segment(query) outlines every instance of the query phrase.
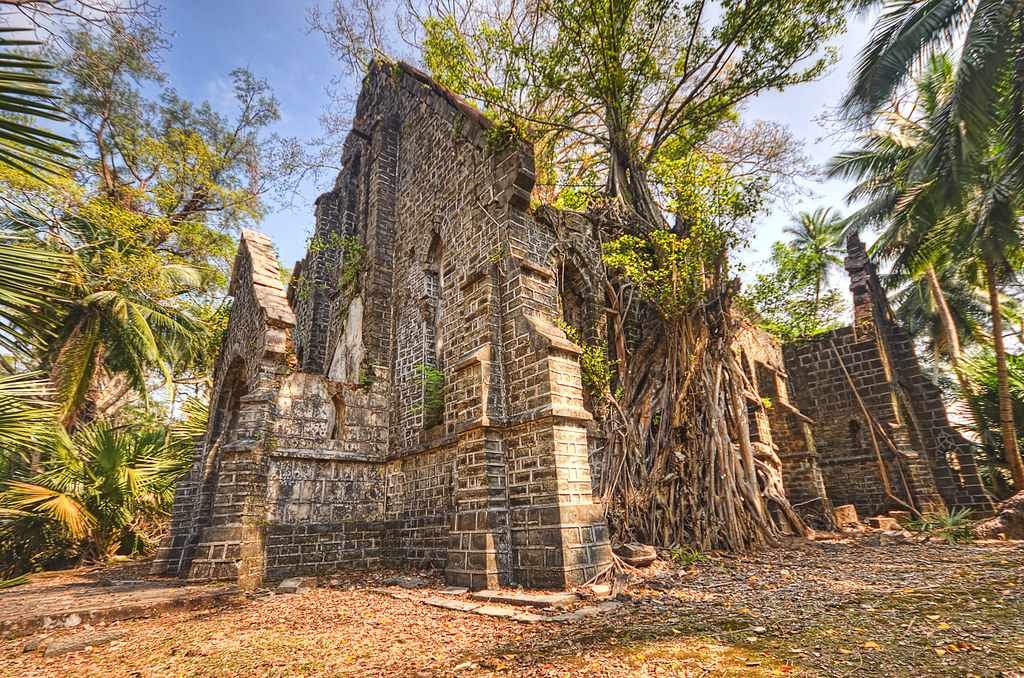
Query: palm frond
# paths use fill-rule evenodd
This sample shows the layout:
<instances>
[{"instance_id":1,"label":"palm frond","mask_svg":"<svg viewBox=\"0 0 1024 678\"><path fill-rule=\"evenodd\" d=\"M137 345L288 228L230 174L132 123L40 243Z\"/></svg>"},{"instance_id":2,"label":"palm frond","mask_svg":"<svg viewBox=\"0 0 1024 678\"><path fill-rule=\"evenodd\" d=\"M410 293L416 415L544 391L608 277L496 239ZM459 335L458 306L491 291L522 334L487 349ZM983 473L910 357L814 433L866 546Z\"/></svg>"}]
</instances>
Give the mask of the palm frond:
<instances>
[{"instance_id":1,"label":"palm frond","mask_svg":"<svg viewBox=\"0 0 1024 678\"><path fill-rule=\"evenodd\" d=\"M54 67L46 61L19 53L14 49L40 43L10 38L20 29L0 28L0 117L0 158L0 162L34 176L38 173L57 173L66 170L65 160L76 157L68 149L74 142L57 134L39 128L31 121L36 118L62 122L67 118L58 107L51 86L57 83L43 75Z\"/></svg>"}]
</instances>

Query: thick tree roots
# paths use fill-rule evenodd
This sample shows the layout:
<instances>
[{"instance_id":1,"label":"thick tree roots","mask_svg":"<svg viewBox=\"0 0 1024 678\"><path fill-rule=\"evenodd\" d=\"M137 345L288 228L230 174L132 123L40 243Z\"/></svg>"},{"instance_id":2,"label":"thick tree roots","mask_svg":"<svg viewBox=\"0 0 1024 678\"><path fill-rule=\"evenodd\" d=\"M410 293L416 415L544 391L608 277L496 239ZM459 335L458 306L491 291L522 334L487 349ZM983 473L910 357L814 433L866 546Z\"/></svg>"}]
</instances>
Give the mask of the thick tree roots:
<instances>
[{"instance_id":1,"label":"thick tree roots","mask_svg":"<svg viewBox=\"0 0 1024 678\"><path fill-rule=\"evenodd\" d=\"M660 321L620 367L617 395L608 397L613 410L602 468L601 488L614 541L637 541L665 548L689 546L705 550L741 550L760 545L777 543L783 534L805 534L806 528L784 496L780 459L763 445L756 452L749 436L747 393L752 392L731 348L735 324L729 312L732 289L721 286L674 317Z\"/></svg>"}]
</instances>

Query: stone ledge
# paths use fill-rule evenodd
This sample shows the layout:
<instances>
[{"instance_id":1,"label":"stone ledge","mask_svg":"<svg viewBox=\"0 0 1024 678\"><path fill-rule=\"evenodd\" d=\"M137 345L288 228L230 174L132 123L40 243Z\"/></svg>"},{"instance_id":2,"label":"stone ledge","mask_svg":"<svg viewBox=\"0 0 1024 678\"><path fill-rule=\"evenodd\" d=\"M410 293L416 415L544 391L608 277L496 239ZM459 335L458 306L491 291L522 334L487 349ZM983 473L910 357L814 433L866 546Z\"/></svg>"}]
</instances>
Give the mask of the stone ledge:
<instances>
[{"instance_id":1,"label":"stone ledge","mask_svg":"<svg viewBox=\"0 0 1024 678\"><path fill-rule=\"evenodd\" d=\"M451 367L452 371L456 373L468 368L476 364L489 363L491 360L491 343L484 343L472 349L465 354Z\"/></svg>"},{"instance_id":2,"label":"stone ledge","mask_svg":"<svg viewBox=\"0 0 1024 678\"><path fill-rule=\"evenodd\" d=\"M346 451L318 450L295 448L276 448L267 452L267 456L276 459L305 459L331 461L352 461L356 462L382 464L385 460L377 457Z\"/></svg>"},{"instance_id":3,"label":"stone ledge","mask_svg":"<svg viewBox=\"0 0 1024 678\"><path fill-rule=\"evenodd\" d=\"M551 349L559 350L577 356L582 355L582 349L576 344L568 339L563 331L548 320L534 315L524 314L522 318L530 337L530 343L534 350Z\"/></svg>"},{"instance_id":4,"label":"stone ledge","mask_svg":"<svg viewBox=\"0 0 1024 678\"><path fill-rule=\"evenodd\" d=\"M84 624L94 625L105 622L152 616L172 612L202 609L226 604L241 594L243 590L237 586L183 587L178 584L175 589L158 583L149 587L141 586L127 587L123 590L92 592L85 594L69 595L66 599L54 601L48 606L44 600L37 601L25 612L0 620L0 638L10 638L28 635L41 631L74 627Z\"/></svg>"}]
</instances>

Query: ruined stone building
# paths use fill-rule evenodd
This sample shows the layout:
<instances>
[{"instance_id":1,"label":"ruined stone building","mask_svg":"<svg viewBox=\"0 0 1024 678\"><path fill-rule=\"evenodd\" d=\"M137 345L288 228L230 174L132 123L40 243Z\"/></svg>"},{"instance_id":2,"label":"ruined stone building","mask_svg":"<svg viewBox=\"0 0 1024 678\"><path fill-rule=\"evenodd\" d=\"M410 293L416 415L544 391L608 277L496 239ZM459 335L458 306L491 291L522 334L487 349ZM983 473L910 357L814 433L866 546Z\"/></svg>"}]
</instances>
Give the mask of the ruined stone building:
<instances>
[{"instance_id":1,"label":"ruined stone building","mask_svg":"<svg viewBox=\"0 0 1024 678\"><path fill-rule=\"evenodd\" d=\"M170 532L157 554L156 571L193 579L230 579L248 585L299 572L322 573L348 568L432 566L444 570L448 582L478 588L510 585L557 588L582 584L610 561L609 533L596 487L604 439L599 408L583 388L578 347L560 328L559 320L579 329L581 343L616 342L606 317L605 276L596 226L581 214L530 208L534 151L528 142L508 140L477 110L409 66L375 63L365 80L333 190L317 199L315 236L286 288L269 239L244 231L230 284L234 305L215 371L208 432L196 444L193 467L177 488ZM869 428L846 389L830 347L835 343L871 411L906 457L904 487L890 450L884 448L893 492L908 490L917 506L985 506L969 451L947 422L936 390L922 378L907 335L892 324L866 261L853 256L851 265L858 301L856 325L786 349L748 323L740 332L736 346L754 389L749 403L756 447L781 456L790 499L826 522L834 502L851 502L868 514L884 501L878 490L880 473L858 432Z\"/></svg>"},{"instance_id":2,"label":"ruined stone building","mask_svg":"<svg viewBox=\"0 0 1024 678\"><path fill-rule=\"evenodd\" d=\"M854 324L784 347L786 371L791 375L790 389L800 410L813 421L811 427L828 496L834 504L854 504L860 516L871 515L880 508L899 509L907 505L922 512L959 508L971 509L975 518L990 515L994 507L983 489L970 443L950 424L939 388L922 373L910 333L896 323L874 268L860 240L855 236L849 238L845 265L850 277L854 303ZM876 445L880 448L886 473L881 473ZM902 504L895 503L887 495L895 496Z\"/></svg>"}]
</instances>

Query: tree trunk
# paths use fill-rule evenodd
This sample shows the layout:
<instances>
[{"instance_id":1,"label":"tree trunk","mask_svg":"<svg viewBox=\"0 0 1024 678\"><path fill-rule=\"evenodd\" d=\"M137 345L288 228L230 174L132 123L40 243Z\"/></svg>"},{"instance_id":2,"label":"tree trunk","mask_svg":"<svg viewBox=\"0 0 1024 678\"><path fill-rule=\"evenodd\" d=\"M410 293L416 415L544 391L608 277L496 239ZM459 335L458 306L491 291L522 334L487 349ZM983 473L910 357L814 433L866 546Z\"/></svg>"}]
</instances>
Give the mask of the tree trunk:
<instances>
[{"instance_id":1,"label":"tree trunk","mask_svg":"<svg viewBox=\"0 0 1024 678\"><path fill-rule=\"evenodd\" d=\"M759 458L750 443L742 372L730 348L734 329L729 310L731 291L718 289L672 318L662 318L659 328L647 335L628 360L620 385L621 396L606 395L618 413L602 465L602 489L615 542L636 541L664 548L690 545L705 551L716 549L740 550L765 544L777 544L781 535L791 530L802 535L806 528L785 498L778 458Z\"/></svg>"},{"instance_id":2,"label":"tree trunk","mask_svg":"<svg viewBox=\"0 0 1024 678\"><path fill-rule=\"evenodd\" d=\"M631 143L627 133L615 135L608 126L613 138L609 146L609 170L607 191L610 196L620 199L638 215L649 223L652 229L669 230L668 221L654 197L647 179L646 169L630 150Z\"/></svg>"},{"instance_id":3,"label":"tree trunk","mask_svg":"<svg viewBox=\"0 0 1024 678\"><path fill-rule=\"evenodd\" d=\"M992 315L993 339L997 365L998 391L1001 431L1007 460L1017 492L1024 489L1024 469L1017 440L1017 436L1009 387L1009 380L1005 347L1003 338L1002 319L996 276L996 266L990 259L985 262L986 279Z\"/></svg>"},{"instance_id":4,"label":"tree trunk","mask_svg":"<svg viewBox=\"0 0 1024 678\"><path fill-rule=\"evenodd\" d=\"M926 277L936 302L940 318L944 329L951 366L965 396L971 394L972 390L968 381L961 371L960 366L961 352L958 332L951 311L945 298L936 272L933 266L929 265L926 272Z\"/></svg>"}]
</instances>

